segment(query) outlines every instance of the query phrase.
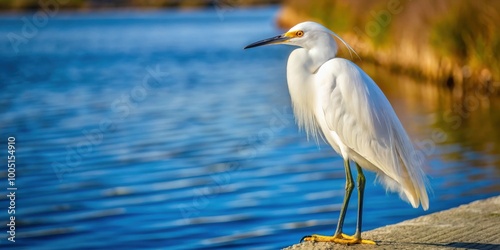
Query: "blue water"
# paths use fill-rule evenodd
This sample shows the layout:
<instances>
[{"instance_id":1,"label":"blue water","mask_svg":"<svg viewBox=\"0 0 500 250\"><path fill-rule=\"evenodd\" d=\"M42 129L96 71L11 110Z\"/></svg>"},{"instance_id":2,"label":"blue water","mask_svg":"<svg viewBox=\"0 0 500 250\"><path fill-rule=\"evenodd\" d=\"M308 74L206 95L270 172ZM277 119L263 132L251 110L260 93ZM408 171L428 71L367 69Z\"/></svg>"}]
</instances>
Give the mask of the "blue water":
<instances>
[{"instance_id":1,"label":"blue water","mask_svg":"<svg viewBox=\"0 0 500 250\"><path fill-rule=\"evenodd\" d=\"M2 14L0 21L0 124L1 169L0 214L2 226L8 222L7 177L7 137L14 136L16 144L16 243L7 242L6 225L0 231L2 248L31 249L144 249L213 249L230 248L275 249L296 243L304 234L333 232L343 195L344 173L341 159L325 144L307 140L305 134L298 131L291 112L285 77L286 58L291 48L276 46L242 51L245 44L280 33L274 26L275 7L239 10L226 7L196 11L142 11L58 12L34 32L26 33L21 43L13 46L8 34L23 36L23 17L32 18L33 13ZM428 158L428 171L432 188L429 211L414 209L395 194L387 194L380 185L373 185L375 176L368 173L363 229L367 230L500 194L499 100L475 96L478 106L465 106L466 112L459 113L455 107L465 107L445 90L367 65L365 69L380 83L410 134ZM354 232L356 203L352 202L346 218L345 232Z\"/></svg>"}]
</instances>

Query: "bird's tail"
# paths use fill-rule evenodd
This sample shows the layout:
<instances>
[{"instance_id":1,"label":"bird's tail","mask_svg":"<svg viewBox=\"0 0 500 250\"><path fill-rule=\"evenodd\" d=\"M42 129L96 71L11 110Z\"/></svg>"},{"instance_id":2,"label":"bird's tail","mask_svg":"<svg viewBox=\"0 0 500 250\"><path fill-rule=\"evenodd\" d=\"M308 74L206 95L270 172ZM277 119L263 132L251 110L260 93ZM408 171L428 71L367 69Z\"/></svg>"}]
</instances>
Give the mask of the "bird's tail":
<instances>
[{"instance_id":1,"label":"bird's tail","mask_svg":"<svg viewBox=\"0 0 500 250\"><path fill-rule=\"evenodd\" d=\"M382 174L377 176L380 182L385 186L388 191L395 192L399 193L400 198L410 203L414 208L418 208L421 203L423 209L426 210L429 208L429 202L427 192L426 185L419 181L413 181L409 176L410 174L405 168L402 172L400 177L396 179L388 175Z\"/></svg>"},{"instance_id":2,"label":"bird's tail","mask_svg":"<svg viewBox=\"0 0 500 250\"><path fill-rule=\"evenodd\" d=\"M409 201L414 208L417 208L420 203L425 211L429 208L429 201L427 192L428 182L427 178L422 168L425 164L425 159L422 153L415 149L406 134L403 135L398 135L393 139L397 140L396 147L394 153L394 158L396 162L400 167L398 168L400 172L397 176L398 188L397 188L401 197L405 200Z\"/></svg>"}]
</instances>

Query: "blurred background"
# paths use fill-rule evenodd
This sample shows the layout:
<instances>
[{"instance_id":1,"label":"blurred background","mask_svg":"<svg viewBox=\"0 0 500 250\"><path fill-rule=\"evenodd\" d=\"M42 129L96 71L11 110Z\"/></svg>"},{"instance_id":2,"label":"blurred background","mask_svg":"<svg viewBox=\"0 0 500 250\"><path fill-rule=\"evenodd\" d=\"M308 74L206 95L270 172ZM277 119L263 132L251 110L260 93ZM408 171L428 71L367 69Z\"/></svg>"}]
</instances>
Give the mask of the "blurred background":
<instances>
[{"instance_id":1,"label":"blurred background","mask_svg":"<svg viewBox=\"0 0 500 250\"><path fill-rule=\"evenodd\" d=\"M407 0L265 1L226 0L216 1L129 1L16 0L0 2L0 138L2 162L7 163L7 137L16 137L16 243L7 241L7 226L3 226L0 247L7 249L230 249L276 249L297 243L302 236L313 233L333 234L344 192L344 171L341 158L322 142L309 141L295 125L286 84L286 61L292 47L272 46L249 50L241 49L249 43L278 34L300 21L313 20L320 22L339 34L359 53L362 59L352 58L377 82L389 99L417 148L429 160L426 168L432 188L429 211L415 209L375 183L375 175L367 172L364 229L368 230L500 194L500 71L498 54L500 50L499 1ZM0 219L2 226L8 223L7 166L0 169ZM345 232L354 233L356 203L352 202L346 218ZM342 46L340 56L350 58Z\"/></svg>"}]
</instances>

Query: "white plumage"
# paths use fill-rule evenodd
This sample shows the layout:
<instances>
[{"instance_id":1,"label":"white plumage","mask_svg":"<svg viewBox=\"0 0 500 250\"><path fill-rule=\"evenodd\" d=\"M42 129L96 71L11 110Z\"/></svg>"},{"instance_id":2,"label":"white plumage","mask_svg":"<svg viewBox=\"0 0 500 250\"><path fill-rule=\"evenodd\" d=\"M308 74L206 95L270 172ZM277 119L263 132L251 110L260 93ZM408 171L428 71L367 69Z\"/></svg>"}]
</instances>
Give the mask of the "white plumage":
<instances>
[{"instance_id":1,"label":"white plumage","mask_svg":"<svg viewBox=\"0 0 500 250\"><path fill-rule=\"evenodd\" d=\"M304 30L304 39L308 36L315 42L304 43L303 47L295 49L288 58L287 75L288 85L298 124L314 137L322 136L344 159L350 159L356 162L366 169L376 172L378 177L385 187L391 191L397 191L403 199L409 201L415 209L421 203L423 208L427 210L429 206L425 176L422 171L422 164L404 129L389 102L383 93L371 78L355 64L348 60L335 57L337 52L337 45L329 30L313 22L305 22L295 26L289 31ZM296 40L295 44L300 45Z\"/></svg>"},{"instance_id":2,"label":"white plumage","mask_svg":"<svg viewBox=\"0 0 500 250\"><path fill-rule=\"evenodd\" d=\"M312 22L304 22L295 26L283 35L252 44L247 47L279 43L300 46L289 55L287 70L287 81L296 119L300 127L304 129L309 137L324 138L345 161L352 160L365 169L376 172L378 179L388 190L398 192L403 200L408 200L415 209L421 204L424 210L428 210L429 204L426 188L426 178L422 170L423 164L389 102L381 90L366 73L351 61L336 56L338 46L333 36L339 38L348 48L352 50L342 39L322 25ZM341 223L336 233L339 238L341 227ZM343 216L341 211L341 219L343 224ZM361 210L357 216L360 218Z\"/></svg>"}]
</instances>

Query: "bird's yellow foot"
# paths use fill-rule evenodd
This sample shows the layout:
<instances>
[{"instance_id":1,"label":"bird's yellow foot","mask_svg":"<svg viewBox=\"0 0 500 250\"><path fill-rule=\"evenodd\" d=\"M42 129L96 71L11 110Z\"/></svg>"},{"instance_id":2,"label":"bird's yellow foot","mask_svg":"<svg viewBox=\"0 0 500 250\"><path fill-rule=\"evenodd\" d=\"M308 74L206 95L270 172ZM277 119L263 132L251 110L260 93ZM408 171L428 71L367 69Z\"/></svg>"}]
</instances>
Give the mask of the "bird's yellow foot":
<instances>
[{"instance_id":1,"label":"bird's yellow foot","mask_svg":"<svg viewBox=\"0 0 500 250\"><path fill-rule=\"evenodd\" d=\"M348 245L359 244L369 244L376 245L375 241L360 239L362 238L357 238L354 236L350 236L345 234L341 234L337 236L326 236L314 234L312 235L303 237L300 241L325 242L332 242L340 244Z\"/></svg>"}]
</instances>

